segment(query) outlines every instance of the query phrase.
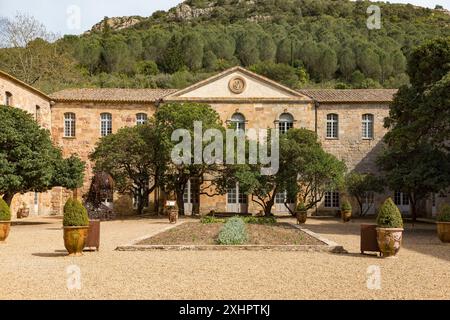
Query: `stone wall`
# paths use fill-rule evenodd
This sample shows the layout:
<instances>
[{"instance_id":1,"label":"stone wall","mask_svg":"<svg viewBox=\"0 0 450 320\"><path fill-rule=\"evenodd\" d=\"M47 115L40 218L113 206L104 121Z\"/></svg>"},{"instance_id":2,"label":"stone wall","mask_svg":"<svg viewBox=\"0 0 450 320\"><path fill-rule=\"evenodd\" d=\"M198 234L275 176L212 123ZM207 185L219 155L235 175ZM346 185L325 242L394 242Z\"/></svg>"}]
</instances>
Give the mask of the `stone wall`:
<instances>
[{"instance_id":1,"label":"stone wall","mask_svg":"<svg viewBox=\"0 0 450 320\"><path fill-rule=\"evenodd\" d=\"M117 132L120 128L132 126L136 125L136 114L141 113L146 113L149 119L155 112L156 108L154 104L113 103L71 102L57 102L52 108L52 137L55 144L62 148L64 158L72 155L76 155L86 162L86 168L83 187L79 191L77 196L81 198L89 189L94 164L89 159L89 155L94 151L96 143L101 139L100 127L100 114L109 112L112 116L112 127L113 133ZM70 112L76 114L76 132L75 137L64 137L64 114ZM70 194L66 192L62 197L61 201L55 201L56 206L58 202L63 204ZM58 210L55 207L55 211L61 211L61 206Z\"/></svg>"},{"instance_id":2,"label":"stone wall","mask_svg":"<svg viewBox=\"0 0 450 320\"><path fill-rule=\"evenodd\" d=\"M6 94L8 93L12 94L11 101L12 106L23 110L31 114L43 128L51 130L51 112L50 99L43 94L24 84L0 72L0 104L4 105L6 101ZM33 193L29 193L22 195L16 195L13 200L11 207L13 218L15 220L18 209L24 205L30 209L30 215L44 215L52 213L51 196L51 192L35 194Z\"/></svg>"}]
</instances>

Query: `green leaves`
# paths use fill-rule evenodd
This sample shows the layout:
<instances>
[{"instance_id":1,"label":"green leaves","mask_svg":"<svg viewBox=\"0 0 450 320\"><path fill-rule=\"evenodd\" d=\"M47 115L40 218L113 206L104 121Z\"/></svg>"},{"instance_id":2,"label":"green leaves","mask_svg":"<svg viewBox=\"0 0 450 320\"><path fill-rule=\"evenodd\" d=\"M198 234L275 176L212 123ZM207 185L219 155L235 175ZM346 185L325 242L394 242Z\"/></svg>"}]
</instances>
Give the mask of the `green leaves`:
<instances>
[{"instance_id":1,"label":"green leaves","mask_svg":"<svg viewBox=\"0 0 450 320\"><path fill-rule=\"evenodd\" d=\"M10 221L11 219L11 211L9 207L5 201L1 198L0 199L0 221Z\"/></svg>"},{"instance_id":2,"label":"green leaves","mask_svg":"<svg viewBox=\"0 0 450 320\"><path fill-rule=\"evenodd\" d=\"M8 194L9 196L19 193L24 193L33 191L40 192L46 191L56 186L60 186L72 189L81 186L83 177L84 165L78 158L72 157L66 160L62 158L62 154L60 150L53 146L48 131L40 128L31 115L19 109L0 105L0 194Z\"/></svg>"},{"instance_id":3,"label":"green leaves","mask_svg":"<svg viewBox=\"0 0 450 320\"><path fill-rule=\"evenodd\" d=\"M377 226L384 228L403 228L403 222L401 214L398 208L390 197L383 204L380 208L378 213L377 220Z\"/></svg>"},{"instance_id":4,"label":"green leaves","mask_svg":"<svg viewBox=\"0 0 450 320\"><path fill-rule=\"evenodd\" d=\"M70 198L66 203L64 207L63 226L68 227L82 227L89 226L89 220L87 211L85 207L77 200Z\"/></svg>"}]
</instances>

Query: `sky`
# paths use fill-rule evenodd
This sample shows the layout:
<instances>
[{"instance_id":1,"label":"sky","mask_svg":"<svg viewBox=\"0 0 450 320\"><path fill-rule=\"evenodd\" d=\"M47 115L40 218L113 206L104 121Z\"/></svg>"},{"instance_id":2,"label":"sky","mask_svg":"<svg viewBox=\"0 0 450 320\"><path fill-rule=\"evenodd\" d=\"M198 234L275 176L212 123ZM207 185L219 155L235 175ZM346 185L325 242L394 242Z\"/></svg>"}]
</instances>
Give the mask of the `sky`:
<instances>
[{"instance_id":1,"label":"sky","mask_svg":"<svg viewBox=\"0 0 450 320\"><path fill-rule=\"evenodd\" d=\"M182 2L181 0L73 0L0 0L0 16L13 17L16 12L26 13L33 16L44 24L48 30L59 35L70 34L80 34L90 29L95 24L100 21L106 16L110 17L136 15L147 17L157 10L167 10ZM409 3L426 7L434 8L437 3L450 11L450 0L391 0L390 3Z\"/></svg>"}]
</instances>

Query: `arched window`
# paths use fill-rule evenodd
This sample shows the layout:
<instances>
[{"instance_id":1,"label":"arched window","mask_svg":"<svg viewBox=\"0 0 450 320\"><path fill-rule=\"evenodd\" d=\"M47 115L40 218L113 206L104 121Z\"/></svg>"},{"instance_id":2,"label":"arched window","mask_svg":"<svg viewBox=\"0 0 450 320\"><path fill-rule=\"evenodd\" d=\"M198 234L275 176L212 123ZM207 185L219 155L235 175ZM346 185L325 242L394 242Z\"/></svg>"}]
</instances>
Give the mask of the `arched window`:
<instances>
[{"instance_id":1,"label":"arched window","mask_svg":"<svg viewBox=\"0 0 450 320\"><path fill-rule=\"evenodd\" d=\"M8 106L12 106L13 100L12 102L13 95L9 92L5 92L5 105Z\"/></svg>"},{"instance_id":2,"label":"arched window","mask_svg":"<svg viewBox=\"0 0 450 320\"><path fill-rule=\"evenodd\" d=\"M280 115L279 120L278 126L280 133L281 134L285 134L288 130L293 128L294 123L294 119L292 115L288 113L284 113Z\"/></svg>"},{"instance_id":3,"label":"arched window","mask_svg":"<svg viewBox=\"0 0 450 320\"><path fill-rule=\"evenodd\" d=\"M143 113L138 113L136 116L136 124L138 125L142 125L146 123L147 123L148 119L148 118L147 114Z\"/></svg>"},{"instance_id":4,"label":"arched window","mask_svg":"<svg viewBox=\"0 0 450 320\"><path fill-rule=\"evenodd\" d=\"M112 134L112 115L109 113L102 113L101 116L101 136L103 137Z\"/></svg>"},{"instance_id":5,"label":"arched window","mask_svg":"<svg viewBox=\"0 0 450 320\"><path fill-rule=\"evenodd\" d=\"M327 117L327 130L326 137L328 138L337 139L338 137L338 130L339 126L338 115L336 114L328 114Z\"/></svg>"},{"instance_id":6,"label":"arched window","mask_svg":"<svg viewBox=\"0 0 450 320\"><path fill-rule=\"evenodd\" d=\"M76 115L73 113L65 113L64 116L64 137L75 137L76 131Z\"/></svg>"},{"instance_id":7,"label":"arched window","mask_svg":"<svg viewBox=\"0 0 450 320\"><path fill-rule=\"evenodd\" d=\"M231 120L232 126L238 131L245 131L245 123L246 121L244 116L240 113L236 113L232 116Z\"/></svg>"},{"instance_id":8,"label":"arched window","mask_svg":"<svg viewBox=\"0 0 450 320\"><path fill-rule=\"evenodd\" d=\"M364 114L362 117L362 138L365 139L372 139L374 136L374 116L371 114Z\"/></svg>"}]
</instances>

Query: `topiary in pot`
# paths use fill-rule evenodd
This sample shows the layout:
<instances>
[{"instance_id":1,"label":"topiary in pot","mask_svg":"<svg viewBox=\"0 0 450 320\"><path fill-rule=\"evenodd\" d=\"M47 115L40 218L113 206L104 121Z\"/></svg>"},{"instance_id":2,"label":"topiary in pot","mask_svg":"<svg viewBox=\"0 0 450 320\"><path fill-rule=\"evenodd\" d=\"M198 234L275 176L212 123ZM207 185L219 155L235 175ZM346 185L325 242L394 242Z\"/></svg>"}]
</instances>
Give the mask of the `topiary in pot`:
<instances>
[{"instance_id":1,"label":"topiary in pot","mask_svg":"<svg viewBox=\"0 0 450 320\"><path fill-rule=\"evenodd\" d=\"M64 233L64 243L66 248L69 253L69 256L78 256L82 255L88 233L89 223L88 214L86 208L78 201L73 199L69 199L66 203L64 207L64 215L63 219Z\"/></svg>"},{"instance_id":2,"label":"topiary in pot","mask_svg":"<svg viewBox=\"0 0 450 320\"><path fill-rule=\"evenodd\" d=\"M445 243L450 243L450 205L446 204L444 204L440 209L439 215L437 217L437 228L438 236L441 241Z\"/></svg>"},{"instance_id":3,"label":"topiary in pot","mask_svg":"<svg viewBox=\"0 0 450 320\"><path fill-rule=\"evenodd\" d=\"M379 210L377 218L377 239L379 247L383 257L387 257L394 256L399 252L402 242L403 222L401 214L398 208L390 197L383 204Z\"/></svg>"},{"instance_id":4,"label":"topiary in pot","mask_svg":"<svg viewBox=\"0 0 450 320\"><path fill-rule=\"evenodd\" d=\"M307 208L303 202L300 202L297 206L295 211L297 220L297 224L302 224L306 223L307 217Z\"/></svg>"},{"instance_id":5,"label":"topiary in pot","mask_svg":"<svg viewBox=\"0 0 450 320\"><path fill-rule=\"evenodd\" d=\"M349 201L348 200L344 200L341 206L341 216L344 223L350 221L352 216L352 207Z\"/></svg>"},{"instance_id":6,"label":"topiary in pot","mask_svg":"<svg viewBox=\"0 0 450 320\"><path fill-rule=\"evenodd\" d=\"M2 242L6 240L8 236L10 231L11 217L11 211L9 207L5 201L1 198L0 199L0 242Z\"/></svg>"}]
</instances>

